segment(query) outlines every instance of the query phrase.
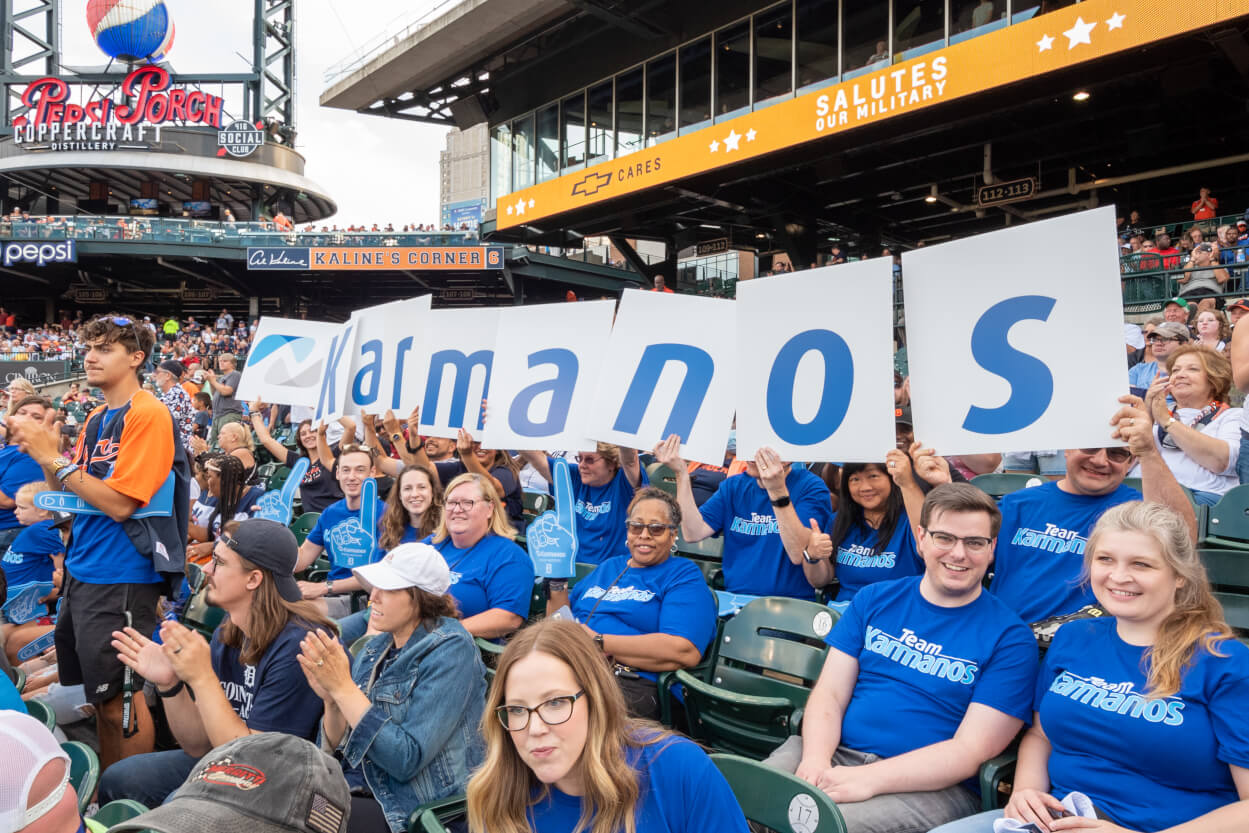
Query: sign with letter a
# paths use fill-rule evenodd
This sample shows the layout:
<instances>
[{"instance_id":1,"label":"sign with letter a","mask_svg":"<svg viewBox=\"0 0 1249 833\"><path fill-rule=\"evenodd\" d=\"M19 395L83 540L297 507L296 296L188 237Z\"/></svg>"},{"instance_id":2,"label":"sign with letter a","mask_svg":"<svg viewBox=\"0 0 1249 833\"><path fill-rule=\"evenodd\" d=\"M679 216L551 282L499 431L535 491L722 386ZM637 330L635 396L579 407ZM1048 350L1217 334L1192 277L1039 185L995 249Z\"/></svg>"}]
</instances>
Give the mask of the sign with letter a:
<instances>
[{"instance_id":1,"label":"sign with letter a","mask_svg":"<svg viewBox=\"0 0 1249 833\"><path fill-rule=\"evenodd\" d=\"M903 253L912 407L916 439L946 455L1095 447L1122 444L1111 441L1109 421L1119 406L1117 398L1128 392L1114 207L1105 207Z\"/></svg>"}]
</instances>

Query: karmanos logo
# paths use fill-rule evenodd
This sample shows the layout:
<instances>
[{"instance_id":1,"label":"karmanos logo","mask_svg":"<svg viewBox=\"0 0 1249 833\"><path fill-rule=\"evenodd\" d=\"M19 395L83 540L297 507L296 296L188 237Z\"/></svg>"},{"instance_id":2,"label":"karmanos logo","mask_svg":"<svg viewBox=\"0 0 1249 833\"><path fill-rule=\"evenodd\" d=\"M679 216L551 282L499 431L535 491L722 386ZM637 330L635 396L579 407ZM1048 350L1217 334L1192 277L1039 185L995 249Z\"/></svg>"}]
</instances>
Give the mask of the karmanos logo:
<instances>
[{"instance_id":1,"label":"karmanos logo","mask_svg":"<svg viewBox=\"0 0 1249 833\"><path fill-rule=\"evenodd\" d=\"M264 364L262 380L268 384L299 387L315 386L321 378L324 362L323 357L310 362L317 346L311 337L271 334L261 339L248 357L248 365L254 367Z\"/></svg>"}]
</instances>

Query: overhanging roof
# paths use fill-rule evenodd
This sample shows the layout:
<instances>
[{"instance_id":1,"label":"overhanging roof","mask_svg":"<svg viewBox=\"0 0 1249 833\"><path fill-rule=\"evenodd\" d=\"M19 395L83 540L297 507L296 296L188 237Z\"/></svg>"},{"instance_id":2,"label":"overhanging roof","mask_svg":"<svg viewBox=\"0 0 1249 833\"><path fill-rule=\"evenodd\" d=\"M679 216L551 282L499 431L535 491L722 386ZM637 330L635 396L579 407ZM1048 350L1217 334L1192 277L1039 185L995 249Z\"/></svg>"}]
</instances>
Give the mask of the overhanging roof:
<instances>
[{"instance_id":1,"label":"overhanging roof","mask_svg":"<svg viewBox=\"0 0 1249 833\"><path fill-rule=\"evenodd\" d=\"M467 72L491 56L494 52L546 27L550 22L577 12L576 4L567 0L464 0L443 15L394 37L390 46L371 56L333 83L319 98L322 106L359 111L380 100L398 98L415 90L428 90L459 74Z\"/></svg>"}]
</instances>

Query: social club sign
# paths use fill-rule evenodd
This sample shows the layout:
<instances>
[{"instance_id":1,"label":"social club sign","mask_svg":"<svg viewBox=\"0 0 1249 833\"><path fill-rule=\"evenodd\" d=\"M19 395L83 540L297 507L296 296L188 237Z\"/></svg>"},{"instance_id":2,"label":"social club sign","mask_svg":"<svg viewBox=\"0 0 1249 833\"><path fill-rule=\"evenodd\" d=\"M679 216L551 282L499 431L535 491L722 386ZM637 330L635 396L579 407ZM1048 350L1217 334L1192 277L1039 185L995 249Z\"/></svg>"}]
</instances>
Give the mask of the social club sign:
<instances>
[{"instance_id":1,"label":"social club sign","mask_svg":"<svg viewBox=\"0 0 1249 833\"><path fill-rule=\"evenodd\" d=\"M122 101L106 96L80 103L70 101L73 87L83 84L55 77L47 77L31 83L21 95L22 102L30 110L13 121L14 143L31 150L86 151L147 148L147 143L159 143L164 126L201 126L220 129L223 122L224 99L202 91L173 85L170 74L159 66L143 66L127 74L118 87Z\"/></svg>"}]
</instances>

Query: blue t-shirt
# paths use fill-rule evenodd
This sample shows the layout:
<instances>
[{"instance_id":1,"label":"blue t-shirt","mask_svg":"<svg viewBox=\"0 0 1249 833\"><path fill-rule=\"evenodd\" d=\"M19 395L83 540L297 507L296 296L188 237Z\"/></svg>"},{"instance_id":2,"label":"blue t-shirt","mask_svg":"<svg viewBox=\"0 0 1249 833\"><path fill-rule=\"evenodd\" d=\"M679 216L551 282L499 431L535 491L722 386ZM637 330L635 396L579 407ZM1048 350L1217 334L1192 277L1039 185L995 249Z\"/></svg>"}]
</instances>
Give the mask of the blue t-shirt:
<instances>
[{"instance_id":1,"label":"blue t-shirt","mask_svg":"<svg viewBox=\"0 0 1249 833\"><path fill-rule=\"evenodd\" d=\"M497 607L527 619L534 585L533 565L528 555L512 541L492 533L489 533L473 546L462 549L455 547L450 536L438 543L434 543L431 535L425 538L423 543L430 543L440 551L451 572L450 594L457 600L462 620Z\"/></svg>"},{"instance_id":2,"label":"blue t-shirt","mask_svg":"<svg viewBox=\"0 0 1249 833\"><path fill-rule=\"evenodd\" d=\"M576 559L578 563L598 564L610 557L625 552L625 525L629 505L636 491L621 468L605 486L588 486L581 480L578 465L570 462L568 468L575 498L578 546ZM639 466L640 478L639 489L650 484L644 468ZM548 466L554 470L554 458L548 458ZM548 492L554 496L554 484L548 484Z\"/></svg>"},{"instance_id":3,"label":"blue t-shirt","mask_svg":"<svg viewBox=\"0 0 1249 833\"><path fill-rule=\"evenodd\" d=\"M840 602L852 599L864 587L875 582L924 574L924 563L919 553L907 514L903 512L898 519L886 547L876 552L878 531L862 523L852 526L845 537L837 547L835 573L840 588L836 600Z\"/></svg>"},{"instance_id":4,"label":"blue t-shirt","mask_svg":"<svg viewBox=\"0 0 1249 833\"><path fill-rule=\"evenodd\" d=\"M33 582L51 582L55 565L50 556L65 553L65 546L59 532L53 528L54 520L46 519L24 528L17 536L3 557L3 571L10 588Z\"/></svg>"},{"instance_id":5,"label":"blue t-shirt","mask_svg":"<svg viewBox=\"0 0 1249 833\"><path fill-rule=\"evenodd\" d=\"M305 539L316 545L324 547L331 562L327 577L328 582L352 577L352 568L380 560L384 554L379 547L374 546L371 558L349 552L348 548L357 552L363 552L362 530L359 520L360 510L349 510L345 499L332 503L320 514L314 527ZM385 503L379 499L376 504L375 542L380 540L381 531L380 525L385 512Z\"/></svg>"},{"instance_id":6,"label":"blue t-shirt","mask_svg":"<svg viewBox=\"0 0 1249 833\"><path fill-rule=\"evenodd\" d=\"M27 713L25 704L16 688L6 674L0 674L0 710L11 710L23 713Z\"/></svg>"},{"instance_id":7,"label":"blue t-shirt","mask_svg":"<svg viewBox=\"0 0 1249 833\"><path fill-rule=\"evenodd\" d=\"M310 687L296 659L300 652L300 642L309 630L308 626L297 621L290 621L254 666L245 666L239 660L239 650L225 646L220 640L220 628L215 632L210 646L212 667L232 708L250 729L257 731L278 731L311 740L316 738L323 709L323 702Z\"/></svg>"},{"instance_id":8,"label":"blue t-shirt","mask_svg":"<svg viewBox=\"0 0 1249 833\"><path fill-rule=\"evenodd\" d=\"M888 758L953 738L971 703L979 703L1026 722L1031 716L1031 702L1038 664L1038 650L1031 630L997 598L983 591L970 604L949 608L935 605L921 597L919 576L872 584L860 590L825 640L831 647L858 659L859 669L852 697L842 720L841 743L850 748Z\"/></svg>"},{"instance_id":9,"label":"blue t-shirt","mask_svg":"<svg viewBox=\"0 0 1249 833\"><path fill-rule=\"evenodd\" d=\"M683 738L669 736L640 747L626 747L626 759L639 773L640 792L635 813L636 831L648 833L701 833L706 830L721 833L747 833L748 827L739 805L727 782L706 754L695 743ZM536 833L571 833L577 826L582 809L580 797L567 795L551 784L547 795L528 810L529 827Z\"/></svg>"},{"instance_id":10,"label":"blue t-shirt","mask_svg":"<svg viewBox=\"0 0 1249 833\"><path fill-rule=\"evenodd\" d=\"M569 605L576 619L597 632L616 635L668 634L688 639L702 654L716 631L716 603L698 566L686 558L671 556L661 563L647 567L627 567L629 555L619 555L606 560L595 570L572 587L569 596ZM644 676L655 680L655 672L639 671Z\"/></svg>"},{"instance_id":11,"label":"blue t-shirt","mask_svg":"<svg viewBox=\"0 0 1249 833\"><path fill-rule=\"evenodd\" d=\"M1161 369L1157 361L1151 362L1141 362L1131 367L1128 372L1130 387L1148 389Z\"/></svg>"},{"instance_id":12,"label":"blue t-shirt","mask_svg":"<svg viewBox=\"0 0 1249 833\"><path fill-rule=\"evenodd\" d=\"M1000 503L1002 522L995 553L995 573L990 589L1026 622L1035 622L1054 616L1070 614L1095 601L1091 589L1080 582L1087 539L1096 522L1107 509L1125 502L1143 499L1139 491L1122 485L1110 494L1099 496L1074 495L1061 490L1055 481L1038 486L1018 490L1003 497Z\"/></svg>"},{"instance_id":13,"label":"blue t-shirt","mask_svg":"<svg viewBox=\"0 0 1249 833\"><path fill-rule=\"evenodd\" d=\"M811 599L815 591L807 580L801 567L792 563L783 548L774 509L765 490L749 475L743 473L727 478L708 501L700 507L701 516L714 532L724 531L723 572L727 592L760 596L775 595ZM813 518L825 531L831 527L832 511L829 490L823 481L808 470L794 468L787 475L786 486L799 520L806 527Z\"/></svg>"},{"instance_id":14,"label":"blue t-shirt","mask_svg":"<svg viewBox=\"0 0 1249 833\"><path fill-rule=\"evenodd\" d=\"M1159 830L1181 824L1239 799L1228 765L1249 768L1249 648L1234 639L1225 641L1216 649L1225 656L1220 658L1198 648L1192 665L1183 672L1180 692L1170 697L1147 700L1142 647L1129 645L1118 636L1114 618L1071 621L1058 631L1048 651L1036 685L1036 709L1052 748L1048 763L1052 795L1079 789L1116 823L1132 830Z\"/></svg>"},{"instance_id":15,"label":"blue t-shirt","mask_svg":"<svg viewBox=\"0 0 1249 833\"><path fill-rule=\"evenodd\" d=\"M31 457L21 452L16 445L0 447L0 491L11 499L15 499L17 491L23 486L32 482L44 482L46 478L39 464ZM0 529L11 529L19 526L14 509L0 509Z\"/></svg>"}]
</instances>

